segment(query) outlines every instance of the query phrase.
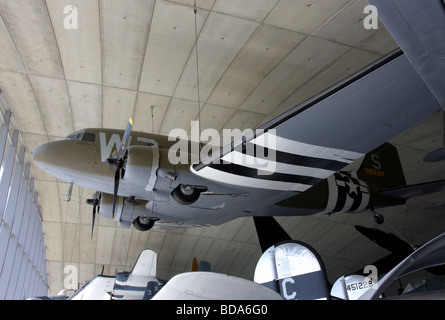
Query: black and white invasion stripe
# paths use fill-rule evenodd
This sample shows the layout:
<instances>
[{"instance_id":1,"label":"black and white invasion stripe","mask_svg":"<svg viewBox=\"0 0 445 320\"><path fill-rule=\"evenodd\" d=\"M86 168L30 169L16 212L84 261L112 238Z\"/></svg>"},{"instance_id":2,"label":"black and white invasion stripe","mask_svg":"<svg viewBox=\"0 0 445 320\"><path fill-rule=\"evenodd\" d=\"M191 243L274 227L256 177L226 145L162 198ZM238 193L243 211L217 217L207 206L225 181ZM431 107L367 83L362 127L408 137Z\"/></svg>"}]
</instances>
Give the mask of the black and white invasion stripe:
<instances>
[{"instance_id":1,"label":"black and white invasion stripe","mask_svg":"<svg viewBox=\"0 0 445 320\"><path fill-rule=\"evenodd\" d=\"M217 161L206 165L198 164L192 166L192 171L201 177L222 183L246 187L286 191L304 191L343 168L348 164L360 158L364 154L343 150L313 145L295 141L276 136L271 136L268 131L243 146L240 150L233 148ZM249 149L248 144L254 144L252 150L262 150L253 154L245 151Z\"/></svg>"}]
</instances>

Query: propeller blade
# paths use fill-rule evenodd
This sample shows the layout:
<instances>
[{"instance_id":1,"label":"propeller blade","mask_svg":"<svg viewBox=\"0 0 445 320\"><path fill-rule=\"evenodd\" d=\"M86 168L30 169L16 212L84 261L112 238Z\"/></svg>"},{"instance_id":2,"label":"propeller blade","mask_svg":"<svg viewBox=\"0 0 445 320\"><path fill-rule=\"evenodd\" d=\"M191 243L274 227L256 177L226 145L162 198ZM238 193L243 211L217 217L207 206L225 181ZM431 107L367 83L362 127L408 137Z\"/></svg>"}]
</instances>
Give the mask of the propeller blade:
<instances>
[{"instance_id":1,"label":"propeller blade","mask_svg":"<svg viewBox=\"0 0 445 320\"><path fill-rule=\"evenodd\" d=\"M133 123L133 122L132 118L130 118L123 136L122 142L120 148L117 152L115 156L115 158L120 159L122 159L125 155L130 140L130 136Z\"/></svg>"},{"instance_id":2,"label":"propeller blade","mask_svg":"<svg viewBox=\"0 0 445 320\"><path fill-rule=\"evenodd\" d=\"M121 175L121 170L124 164L124 158L130 141L131 135L130 137L132 126L133 126L133 122L132 118L130 118L123 136L122 142L120 148L115 152L111 158L107 159L107 163L116 167L114 182L113 204L112 213L112 217L114 218L116 204L117 200L119 184L120 179Z\"/></svg>"},{"instance_id":3,"label":"propeller blade","mask_svg":"<svg viewBox=\"0 0 445 320\"><path fill-rule=\"evenodd\" d=\"M112 217L114 218L116 204L117 200L119 184L120 180L120 172L121 168L119 166L116 170L115 174L114 183L113 203L112 212Z\"/></svg>"},{"instance_id":4,"label":"propeller blade","mask_svg":"<svg viewBox=\"0 0 445 320\"><path fill-rule=\"evenodd\" d=\"M93 206L92 224L91 233L91 238L93 238L93 233L95 220L96 214L96 209L97 205L95 203Z\"/></svg>"},{"instance_id":5,"label":"propeller blade","mask_svg":"<svg viewBox=\"0 0 445 320\"><path fill-rule=\"evenodd\" d=\"M86 199L86 203L93 206L92 220L91 237L91 238L93 237L93 233L95 220L96 215L98 210L97 209L100 203L101 193L97 191L96 191L91 199Z\"/></svg>"}]
</instances>

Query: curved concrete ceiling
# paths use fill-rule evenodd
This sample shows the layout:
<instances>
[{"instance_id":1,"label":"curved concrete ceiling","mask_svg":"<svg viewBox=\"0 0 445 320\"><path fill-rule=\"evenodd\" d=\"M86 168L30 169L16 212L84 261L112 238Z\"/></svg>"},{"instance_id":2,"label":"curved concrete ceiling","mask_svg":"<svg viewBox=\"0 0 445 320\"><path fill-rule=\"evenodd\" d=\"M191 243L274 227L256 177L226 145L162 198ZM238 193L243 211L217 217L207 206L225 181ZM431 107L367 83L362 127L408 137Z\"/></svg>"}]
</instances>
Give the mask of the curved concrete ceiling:
<instances>
[{"instance_id":1,"label":"curved concrete ceiling","mask_svg":"<svg viewBox=\"0 0 445 320\"><path fill-rule=\"evenodd\" d=\"M22 0L3 0L0 5L0 88L6 99L29 152L42 143L63 138L73 131L88 127L125 128L129 116L134 118L134 130L166 134L173 128L190 129L190 122L200 118L202 128L255 128L395 49L397 45L380 21L376 30L363 28L365 0L320 0L316 1L266 0L198 0L196 17L192 0ZM84 201L95 192L74 186L71 201L66 201L69 184L55 179L33 166L46 235L50 293L56 293L63 288L64 266L75 265L79 273L80 283L103 271L107 274L130 270L140 251L147 247L158 252L158 276L163 279L191 269L193 256L210 262L214 271L252 279L254 267L261 252L252 220L246 217L220 226L169 231L155 230L143 233L132 228L124 229L112 221L98 218L91 240L91 208ZM331 216L277 218L294 238L308 243L321 253L332 282L339 276L358 269L388 253L354 231L354 224L373 226L372 216L367 214L351 215L340 214ZM442 117L438 113L424 123L394 140L400 151L408 182L413 183L444 178L442 164L424 164L421 160L426 153L442 145ZM397 232L417 245L444 231L444 210L429 211L423 208L443 203L439 196L433 195L409 201L406 206L382 210L388 222L380 228L388 232ZM195 47L195 17L198 34L200 113L199 118ZM70 5L78 11L76 18Z\"/></svg>"}]
</instances>

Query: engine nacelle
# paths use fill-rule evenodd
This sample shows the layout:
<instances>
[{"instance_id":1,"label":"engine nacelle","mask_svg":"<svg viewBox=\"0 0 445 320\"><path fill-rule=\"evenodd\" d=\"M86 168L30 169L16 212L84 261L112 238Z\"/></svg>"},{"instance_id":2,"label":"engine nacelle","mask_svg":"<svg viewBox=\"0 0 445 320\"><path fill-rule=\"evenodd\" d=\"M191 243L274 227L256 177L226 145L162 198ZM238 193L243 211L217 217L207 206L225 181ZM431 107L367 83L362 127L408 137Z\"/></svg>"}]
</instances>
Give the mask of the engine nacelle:
<instances>
[{"instance_id":1,"label":"engine nacelle","mask_svg":"<svg viewBox=\"0 0 445 320\"><path fill-rule=\"evenodd\" d=\"M98 215L105 218L112 219L119 221L120 217L124 215L124 213L126 217L127 215L131 217L133 214L135 207L130 205L125 205L125 200L128 198L118 196L116 200L116 207L115 214L114 218L112 213L113 205L113 194L102 193L100 199L99 206Z\"/></svg>"},{"instance_id":2,"label":"engine nacelle","mask_svg":"<svg viewBox=\"0 0 445 320\"><path fill-rule=\"evenodd\" d=\"M146 146L134 145L136 146L129 146L125 169L125 174L122 181L128 181L135 186L144 189L148 192L152 190L154 187L157 177L156 173L159 166L159 150L158 145Z\"/></svg>"},{"instance_id":3,"label":"engine nacelle","mask_svg":"<svg viewBox=\"0 0 445 320\"><path fill-rule=\"evenodd\" d=\"M139 231L145 231L150 229L159 218L153 217L149 217L149 212L146 206L148 201L140 200L135 200L130 198L118 196L116 200L116 208L114 218L112 214L113 202L113 195L109 194L102 194L99 203L99 207L98 214L102 217L115 220L120 223L121 227L128 228L133 224Z\"/></svg>"}]
</instances>

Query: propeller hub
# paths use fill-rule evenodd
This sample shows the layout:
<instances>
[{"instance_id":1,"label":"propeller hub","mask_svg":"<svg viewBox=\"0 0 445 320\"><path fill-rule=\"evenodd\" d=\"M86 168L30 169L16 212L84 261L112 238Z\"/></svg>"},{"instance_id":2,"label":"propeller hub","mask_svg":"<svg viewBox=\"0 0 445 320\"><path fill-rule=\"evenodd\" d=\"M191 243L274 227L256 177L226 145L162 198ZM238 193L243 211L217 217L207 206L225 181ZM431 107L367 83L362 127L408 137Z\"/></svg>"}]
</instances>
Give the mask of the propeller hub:
<instances>
[{"instance_id":1,"label":"propeller hub","mask_svg":"<svg viewBox=\"0 0 445 320\"><path fill-rule=\"evenodd\" d=\"M117 168L122 167L123 161L122 159L112 158L107 158L106 163L108 166L112 166Z\"/></svg>"}]
</instances>

